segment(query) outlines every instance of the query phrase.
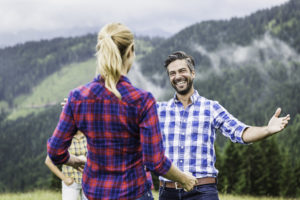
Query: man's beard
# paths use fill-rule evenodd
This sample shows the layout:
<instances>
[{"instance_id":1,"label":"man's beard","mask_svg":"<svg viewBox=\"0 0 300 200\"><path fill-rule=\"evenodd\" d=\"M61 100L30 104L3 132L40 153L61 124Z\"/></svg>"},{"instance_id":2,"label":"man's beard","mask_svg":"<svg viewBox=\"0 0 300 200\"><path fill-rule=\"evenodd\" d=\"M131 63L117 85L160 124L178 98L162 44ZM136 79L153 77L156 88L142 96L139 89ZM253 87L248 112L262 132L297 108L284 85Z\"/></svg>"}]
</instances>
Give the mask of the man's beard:
<instances>
[{"instance_id":1,"label":"man's beard","mask_svg":"<svg viewBox=\"0 0 300 200\"><path fill-rule=\"evenodd\" d=\"M172 85L172 86L176 91L178 94L182 95L186 95L191 89L193 84L193 80L185 78L184 78L187 83L187 85L185 89L183 90L179 90L176 86L176 82L175 84L173 80Z\"/></svg>"}]
</instances>

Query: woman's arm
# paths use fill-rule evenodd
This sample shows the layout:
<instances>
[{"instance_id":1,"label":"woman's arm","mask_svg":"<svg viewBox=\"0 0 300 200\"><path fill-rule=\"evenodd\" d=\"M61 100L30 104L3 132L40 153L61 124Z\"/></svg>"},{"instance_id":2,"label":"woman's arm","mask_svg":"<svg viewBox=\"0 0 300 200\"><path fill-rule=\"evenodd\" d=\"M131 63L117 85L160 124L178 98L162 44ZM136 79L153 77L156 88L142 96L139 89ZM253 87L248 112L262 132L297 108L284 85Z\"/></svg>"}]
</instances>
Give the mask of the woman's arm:
<instances>
[{"instance_id":1,"label":"woman's arm","mask_svg":"<svg viewBox=\"0 0 300 200\"><path fill-rule=\"evenodd\" d=\"M74 182L73 178L67 177L63 174L57 166L53 164L53 163L49 157L48 154L45 160L45 163L50 170L58 177L67 185L69 186L70 185Z\"/></svg>"}]
</instances>

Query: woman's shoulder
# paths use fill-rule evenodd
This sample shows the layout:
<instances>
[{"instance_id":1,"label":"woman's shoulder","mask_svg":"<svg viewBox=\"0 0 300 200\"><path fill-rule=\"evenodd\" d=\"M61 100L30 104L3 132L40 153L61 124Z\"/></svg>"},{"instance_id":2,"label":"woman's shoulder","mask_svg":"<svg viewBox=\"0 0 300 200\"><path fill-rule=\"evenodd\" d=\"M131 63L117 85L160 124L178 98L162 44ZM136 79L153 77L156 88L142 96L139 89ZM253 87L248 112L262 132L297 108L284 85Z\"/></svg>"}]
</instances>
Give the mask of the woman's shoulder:
<instances>
[{"instance_id":1,"label":"woman's shoulder","mask_svg":"<svg viewBox=\"0 0 300 200\"><path fill-rule=\"evenodd\" d=\"M151 101L155 102L155 99L151 92L147 91L143 89L132 86L129 90L128 88L128 94L124 96L124 100L127 101L132 104L139 104Z\"/></svg>"},{"instance_id":2,"label":"woman's shoulder","mask_svg":"<svg viewBox=\"0 0 300 200\"><path fill-rule=\"evenodd\" d=\"M100 92L104 90L104 88L100 86L100 84L94 81L92 81L82 85L81 85L77 87L70 91L69 96L71 99L76 100L82 100L87 99L94 98L97 96L96 94L102 93Z\"/></svg>"}]
</instances>

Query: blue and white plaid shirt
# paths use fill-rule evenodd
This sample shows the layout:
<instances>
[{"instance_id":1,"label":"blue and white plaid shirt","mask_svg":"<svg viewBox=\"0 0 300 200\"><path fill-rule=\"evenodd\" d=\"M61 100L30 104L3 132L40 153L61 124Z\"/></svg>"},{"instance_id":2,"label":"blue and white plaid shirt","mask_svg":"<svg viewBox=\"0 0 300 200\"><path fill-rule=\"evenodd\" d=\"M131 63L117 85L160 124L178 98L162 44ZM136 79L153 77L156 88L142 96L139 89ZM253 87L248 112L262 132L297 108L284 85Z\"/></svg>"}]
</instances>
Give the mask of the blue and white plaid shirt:
<instances>
[{"instance_id":1,"label":"blue and white plaid shirt","mask_svg":"<svg viewBox=\"0 0 300 200\"><path fill-rule=\"evenodd\" d=\"M216 130L219 129L226 137L230 138L232 142L244 143L241 136L244 130L248 126L238 120L234 117L216 101L209 100L200 96L196 90L195 91L191 98L192 103L185 109L180 101L178 101L175 94L174 98L166 102L158 102L157 105L160 126L162 133L166 156L171 159L174 164L181 170L185 172L191 172L196 178L207 177L217 177L218 171L215 166L216 157L214 147L214 143L216 136ZM161 180L167 180L166 178L160 177Z\"/></svg>"}]
</instances>

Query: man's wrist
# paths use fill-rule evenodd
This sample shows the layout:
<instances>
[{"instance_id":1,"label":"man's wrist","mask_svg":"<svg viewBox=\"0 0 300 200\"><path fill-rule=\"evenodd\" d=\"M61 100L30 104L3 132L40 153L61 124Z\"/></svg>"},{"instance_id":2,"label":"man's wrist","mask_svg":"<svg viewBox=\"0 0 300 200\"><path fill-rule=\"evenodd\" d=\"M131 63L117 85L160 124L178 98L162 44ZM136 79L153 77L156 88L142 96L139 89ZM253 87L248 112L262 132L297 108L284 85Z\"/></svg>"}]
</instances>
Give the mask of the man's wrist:
<instances>
[{"instance_id":1,"label":"man's wrist","mask_svg":"<svg viewBox=\"0 0 300 200\"><path fill-rule=\"evenodd\" d=\"M70 154L70 156L67 162L66 161L66 165L73 166L76 160L75 161L76 157L76 156Z\"/></svg>"},{"instance_id":2,"label":"man's wrist","mask_svg":"<svg viewBox=\"0 0 300 200\"><path fill-rule=\"evenodd\" d=\"M263 131L267 137L268 136L271 136L273 134L270 129L269 126L267 126L263 127L263 129L265 131Z\"/></svg>"}]
</instances>

